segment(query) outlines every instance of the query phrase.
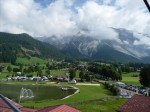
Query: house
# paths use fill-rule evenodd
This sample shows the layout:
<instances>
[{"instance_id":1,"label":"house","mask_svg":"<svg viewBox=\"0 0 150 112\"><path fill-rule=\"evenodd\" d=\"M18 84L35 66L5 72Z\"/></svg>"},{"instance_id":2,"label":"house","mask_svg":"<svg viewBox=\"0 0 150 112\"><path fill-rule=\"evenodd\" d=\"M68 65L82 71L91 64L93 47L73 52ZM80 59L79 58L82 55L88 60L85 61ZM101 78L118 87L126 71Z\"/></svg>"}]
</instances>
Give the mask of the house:
<instances>
[{"instance_id":1,"label":"house","mask_svg":"<svg viewBox=\"0 0 150 112\"><path fill-rule=\"evenodd\" d=\"M141 95L139 95L136 94L131 98L122 106L116 111L118 112L150 112L150 97Z\"/></svg>"},{"instance_id":2,"label":"house","mask_svg":"<svg viewBox=\"0 0 150 112\"><path fill-rule=\"evenodd\" d=\"M82 112L78 110L67 105L55 105L57 106L52 106L46 107L37 111L38 112Z\"/></svg>"}]
</instances>

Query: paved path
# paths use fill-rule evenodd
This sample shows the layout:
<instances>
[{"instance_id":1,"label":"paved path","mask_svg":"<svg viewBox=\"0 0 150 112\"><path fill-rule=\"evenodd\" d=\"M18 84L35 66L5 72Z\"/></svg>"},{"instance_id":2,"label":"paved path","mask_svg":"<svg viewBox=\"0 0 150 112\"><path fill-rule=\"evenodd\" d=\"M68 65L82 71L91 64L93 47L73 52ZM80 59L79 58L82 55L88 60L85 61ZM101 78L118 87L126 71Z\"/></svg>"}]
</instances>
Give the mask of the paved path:
<instances>
[{"instance_id":1,"label":"paved path","mask_svg":"<svg viewBox=\"0 0 150 112\"><path fill-rule=\"evenodd\" d=\"M92 86L100 86L100 84L95 84L83 83L78 83L75 85L79 85Z\"/></svg>"}]
</instances>

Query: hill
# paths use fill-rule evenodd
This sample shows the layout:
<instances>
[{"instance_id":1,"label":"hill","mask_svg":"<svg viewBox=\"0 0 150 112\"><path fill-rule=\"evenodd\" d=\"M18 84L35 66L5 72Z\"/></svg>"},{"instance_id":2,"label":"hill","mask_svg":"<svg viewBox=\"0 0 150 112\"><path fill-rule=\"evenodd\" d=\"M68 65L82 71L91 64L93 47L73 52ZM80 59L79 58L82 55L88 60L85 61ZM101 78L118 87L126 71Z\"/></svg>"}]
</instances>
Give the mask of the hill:
<instances>
[{"instance_id":1,"label":"hill","mask_svg":"<svg viewBox=\"0 0 150 112\"><path fill-rule=\"evenodd\" d=\"M64 56L58 49L53 46L43 42L37 40L27 34L23 33L24 34L12 34L8 33L0 32L0 62L6 62L15 63L18 56L19 57L24 57L28 58L32 57L47 58L63 58Z\"/></svg>"}]
</instances>

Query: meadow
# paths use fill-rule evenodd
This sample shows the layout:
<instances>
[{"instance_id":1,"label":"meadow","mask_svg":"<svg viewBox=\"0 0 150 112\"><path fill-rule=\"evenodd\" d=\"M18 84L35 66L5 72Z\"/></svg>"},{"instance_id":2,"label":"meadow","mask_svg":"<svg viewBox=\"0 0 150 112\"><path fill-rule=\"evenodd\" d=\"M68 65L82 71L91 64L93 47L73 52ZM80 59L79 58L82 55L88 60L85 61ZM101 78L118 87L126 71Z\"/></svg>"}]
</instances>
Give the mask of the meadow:
<instances>
[{"instance_id":1,"label":"meadow","mask_svg":"<svg viewBox=\"0 0 150 112\"><path fill-rule=\"evenodd\" d=\"M80 110L82 110L82 112L116 112L117 109L127 101L127 99L115 98L111 98L113 99L104 100L90 103L77 105L75 106L74 107Z\"/></svg>"},{"instance_id":2,"label":"meadow","mask_svg":"<svg viewBox=\"0 0 150 112\"><path fill-rule=\"evenodd\" d=\"M16 63L27 64L38 63L42 65L46 64L47 62L47 61L40 58L34 57L29 58L31 59L23 58L17 58Z\"/></svg>"},{"instance_id":3,"label":"meadow","mask_svg":"<svg viewBox=\"0 0 150 112\"><path fill-rule=\"evenodd\" d=\"M26 107L35 108L41 108L49 106L57 105L62 104L70 104L74 103L76 104L71 106L82 111L83 112L115 112L121 105L127 101L127 99L117 98L112 98L112 93L106 89L104 87L101 83L100 86L88 85L82 85L83 84L94 84L92 83L80 83L81 85L69 84L69 83L62 82L58 85L68 86L72 86L77 88L81 91L80 92L75 94L68 98L64 99L53 100L49 100L33 101L23 102L20 104ZM53 82L46 82L42 83L40 82L38 83L47 86L57 86L57 84ZM13 84L22 84L22 82L17 81L19 82L6 82L4 83ZM35 84L35 82L27 81L29 82L23 82L25 84ZM91 102L89 101L91 100L95 100L97 101ZM96 100L98 99L100 99L100 100ZM97 84L99 84L98 82Z\"/></svg>"},{"instance_id":4,"label":"meadow","mask_svg":"<svg viewBox=\"0 0 150 112\"><path fill-rule=\"evenodd\" d=\"M139 75L139 72L133 72L129 73L123 73L122 76L122 82L133 85L140 86L141 86L140 82L139 81L139 77L138 76L136 77L132 76L135 75Z\"/></svg>"},{"instance_id":5,"label":"meadow","mask_svg":"<svg viewBox=\"0 0 150 112\"><path fill-rule=\"evenodd\" d=\"M92 86L80 85L76 85L64 83L60 83L60 84L68 86L73 86L79 89L80 91L80 92L66 99L60 100L56 100L48 101L50 100L35 102L26 102L21 104L28 107L30 107L35 106L33 107L38 108L46 106L55 105L62 104L66 104L74 102L80 102L90 100L97 99L109 96L111 96L111 94L108 90L104 89L103 85L97 86Z\"/></svg>"},{"instance_id":6,"label":"meadow","mask_svg":"<svg viewBox=\"0 0 150 112\"><path fill-rule=\"evenodd\" d=\"M101 83L100 86L98 86L82 85L82 82L81 85L79 85L69 84L65 82L60 82L60 85L69 86L73 86L79 89L80 91L80 92L66 99L53 100L49 100L35 101L22 102L21 105L28 107L37 108L41 108L43 107L56 105L63 104L68 104L80 102L85 102L91 100L99 99L112 96L112 93L106 89L104 87ZM115 98L110 98L112 99L103 100L94 102L79 104L72 106L82 111L83 112L93 112L91 111L98 112L115 112L118 107L122 105L127 99ZM133 72L129 73L123 73L122 76L122 82L129 84L140 86L139 79L139 77L133 77L134 74L140 74L137 72ZM39 63L41 67L45 66L45 65L47 62L48 61L37 58L26 59L22 58L18 58L17 61L18 62L25 64L35 63ZM60 69L53 69L55 70L50 70L51 75L56 76L62 76L66 74L67 73L68 75L68 71L58 70ZM6 78L7 75L13 75L12 71L10 74L6 69L2 71L0 75L0 78ZM24 82L6 82L4 83L23 84L21 83L28 84L35 84L35 82L31 81L26 81ZM42 84L48 86L53 85L57 86L58 85L54 83L56 82L39 82L39 84ZM76 78L79 78L79 70L77 70L76 74ZM9 64L13 68L18 66L11 65L8 63L3 65L8 66ZM36 75L36 71L31 74ZM45 73L45 70L43 70L43 73ZM87 83L90 84L91 82Z\"/></svg>"}]
</instances>

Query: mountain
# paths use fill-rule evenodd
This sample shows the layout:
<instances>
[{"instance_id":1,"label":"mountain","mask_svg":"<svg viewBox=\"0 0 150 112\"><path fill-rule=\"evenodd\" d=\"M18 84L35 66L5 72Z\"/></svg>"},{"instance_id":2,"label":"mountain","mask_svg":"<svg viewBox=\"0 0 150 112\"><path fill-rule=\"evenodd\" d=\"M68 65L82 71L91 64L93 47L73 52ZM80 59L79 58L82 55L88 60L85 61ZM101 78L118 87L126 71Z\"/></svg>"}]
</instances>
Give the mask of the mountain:
<instances>
[{"instance_id":1,"label":"mountain","mask_svg":"<svg viewBox=\"0 0 150 112\"><path fill-rule=\"evenodd\" d=\"M22 34L12 34L8 33L0 32L0 62L10 62L15 63L17 57L27 57L29 58L33 56L35 57L46 58L66 58L70 57L80 59L93 59L106 61L125 62L143 62L150 63L150 48L145 45L136 43L143 37L144 39L145 37L150 38L150 36L148 35L143 34L123 29L118 29L112 28L118 35L118 40L113 40L107 39L99 40L100 37L98 38L87 36L85 33L79 32L75 35L70 37L57 38L59 37L54 36L46 38L39 37L38 40L37 40L29 35L24 33ZM42 39L42 40L44 42L38 41Z\"/></svg>"},{"instance_id":2,"label":"mountain","mask_svg":"<svg viewBox=\"0 0 150 112\"><path fill-rule=\"evenodd\" d=\"M120 29L110 28L113 29L118 35L118 40L120 41L107 39L99 40L99 39L94 37L90 37L80 32L77 34L71 37L58 38L55 36L49 37L44 39L43 41L55 46L63 52L75 57L84 57L92 59L96 59L109 61L128 62L143 62L150 63L150 50L147 46L140 44L134 44L139 41L139 38L144 36L148 37L150 36L134 32L124 29Z\"/></svg>"},{"instance_id":3,"label":"mountain","mask_svg":"<svg viewBox=\"0 0 150 112\"><path fill-rule=\"evenodd\" d=\"M8 33L0 32L0 62L8 62L15 63L17 57L26 57L30 58L31 56L43 58L63 58L64 56L58 49L51 45L37 40L33 38L27 34L23 33L24 34L12 34Z\"/></svg>"}]
</instances>

